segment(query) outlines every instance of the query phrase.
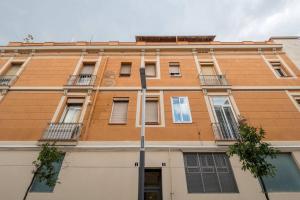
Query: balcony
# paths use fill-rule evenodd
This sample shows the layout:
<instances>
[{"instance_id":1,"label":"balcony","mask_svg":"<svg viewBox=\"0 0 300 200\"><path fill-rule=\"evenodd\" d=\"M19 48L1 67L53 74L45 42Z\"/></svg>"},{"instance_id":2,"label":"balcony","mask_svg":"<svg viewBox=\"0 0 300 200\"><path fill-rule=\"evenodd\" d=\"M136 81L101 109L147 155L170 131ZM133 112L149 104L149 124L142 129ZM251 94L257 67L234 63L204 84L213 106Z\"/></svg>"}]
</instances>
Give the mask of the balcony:
<instances>
[{"instance_id":1,"label":"balcony","mask_svg":"<svg viewBox=\"0 0 300 200\"><path fill-rule=\"evenodd\" d=\"M72 75L70 76L66 85L67 86L93 86L96 78L96 76L91 74L81 74L79 75Z\"/></svg>"},{"instance_id":2,"label":"balcony","mask_svg":"<svg viewBox=\"0 0 300 200\"><path fill-rule=\"evenodd\" d=\"M222 123L212 123L212 126L213 132L215 136L215 140L218 141L235 141L240 138L239 130L238 126L239 127L237 122L234 122L230 124Z\"/></svg>"},{"instance_id":3,"label":"balcony","mask_svg":"<svg viewBox=\"0 0 300 200\"><path fill-rule=\"evenodd\" d=\"M8 75L2 75L4 76L0 76L0 86L10 86L14 80L15 80L16 76Z\"/></svg>"},{"instance_id":4,"label":"balcony","mask_svg":"<svg viewBox=\"0 0 300 200\"><path fill-rule=\"evenodd\" d=\"M225 77L225 75L199 75L200 81L201 81L201 85L206 86L226 86L228 85L227 81Z\"/></svg>"},{"instance_id":5,"label":"balcony","mask_svg":"<svg viewBox=\"0 0 300 200\"><path fill-rule=\"evenodd\" d=\"M49 126L44 133L44 134L40 140L41 141L50 141L69 142L74 142L78 141L80 135L81 125L80 123L50 123Z\"/></svg>"}]
</instances>

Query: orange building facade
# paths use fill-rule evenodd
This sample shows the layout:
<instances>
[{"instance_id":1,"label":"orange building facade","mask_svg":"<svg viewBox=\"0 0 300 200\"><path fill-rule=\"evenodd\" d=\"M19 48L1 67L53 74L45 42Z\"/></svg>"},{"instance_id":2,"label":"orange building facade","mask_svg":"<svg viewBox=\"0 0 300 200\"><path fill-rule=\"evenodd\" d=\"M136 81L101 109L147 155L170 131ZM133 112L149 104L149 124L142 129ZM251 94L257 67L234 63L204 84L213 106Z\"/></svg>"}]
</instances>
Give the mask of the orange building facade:
<instances>
[{"instance_id":1,"label":"orange building facade","mask_svg":"<svg viewBox=\"0 0 300 200\"><path fill-rule=\"evenodd\" d=\"M225 155L228 145L233 143L239 136L237 123L241 119L246 119L250 125L264 128L266 132L266 140L282 152L275 164L278 168L278 176L267 181L271 199L300 199L300 182L296 180L300 175L300 70L282 49L282 45L272 41L258 42L224 42L214 41L214 36L136 36L136 42L120 42L24 43L12 42L5 46L1 46L0 67L0 159L1 171L0 191L1 199L13 200L22 198L27 186L34 177L31 172L33 168L32 161L36 159L41 143L53 142L66 153L58 171L58 178L61 183L50 189L37 184L31 190L27 199L131 199L137 199L139 148L141 124L141 90L139 69L145 66L147 81L146 110L146 176L145 199L183 200L212 199L264 199L259 182L248 173L241 170L241 165L236 157L229 158ZM292 177L289 185L281 176Z\"/></svg>"}]
</instances>

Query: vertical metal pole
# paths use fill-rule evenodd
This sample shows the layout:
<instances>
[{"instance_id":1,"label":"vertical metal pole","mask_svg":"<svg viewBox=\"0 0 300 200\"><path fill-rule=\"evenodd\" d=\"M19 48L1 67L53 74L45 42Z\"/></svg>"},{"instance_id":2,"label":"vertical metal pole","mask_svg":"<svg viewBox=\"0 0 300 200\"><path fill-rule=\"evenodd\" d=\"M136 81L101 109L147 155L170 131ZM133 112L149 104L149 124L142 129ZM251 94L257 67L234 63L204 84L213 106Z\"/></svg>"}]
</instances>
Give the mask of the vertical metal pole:
<instances>
[{"instance_id":1,"label":"vertical metal pole","mask_svg":"<svg viewBox=\"0 0 300 200\"><path fill-rule=\"evenodd\" d=\"M144 178L145 170L144 172L145 162L145 145L144 147L145 139L145 104L146 96L145 98L146 90L147 89L142 89L142 111L141 130L141 134L140 149L140 153L139 172L139 189L138 200L144 200Z\"/></svg>"},{"instance_id":2,"label":"vertical metal pole","mask_svg":"<svg viewBox=\"0 0 300 200\"><path fill-rule=\"evenodd\" d=\"M145 114L146 108L146 84L145 69L143 66L140 70L140 74L142 89L142 111L141 116L142 114L141 121L141 126L140 145L140 152L139 171L138 190L138 200L144 200L144 189L145 165L145 118L146 112Z\"/></svg>"}]
</instances>

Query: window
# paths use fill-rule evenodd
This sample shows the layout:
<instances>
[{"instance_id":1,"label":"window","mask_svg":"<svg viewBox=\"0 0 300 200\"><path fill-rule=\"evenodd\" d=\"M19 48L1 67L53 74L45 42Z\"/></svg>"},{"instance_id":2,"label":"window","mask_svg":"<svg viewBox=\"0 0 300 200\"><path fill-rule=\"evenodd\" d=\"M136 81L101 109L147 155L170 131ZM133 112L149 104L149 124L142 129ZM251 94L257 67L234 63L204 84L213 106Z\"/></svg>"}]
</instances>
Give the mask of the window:
<instances>
[{"instance_id":1,"label":"window","mask_svg":"<svg viewBox=\"0 0 300 200\"><path fill-rule=\"evenodd\" d=\"M92 76L94 71L95 65L95 63L84 63L79 75L77 82L76 86L77 85L89 85L91 84Z\"/></svg>"},{"instance_id":2,"label":"window","mask_svg":"<svg viewBox=\"0 0 300 200\"><path fill-rule=\"evenodd\" d=\"M295 101L300 108L300 96L294 96Z\"/></svg>"},{"instance_id":3,"label":"window","mask_svg":"<svg viewBox=\"0 0 300 200\"><path fill-rule=\"evenodd\" d=\"M46 183L46 181L40 181L37 176L33 177L33 183L30 189L30 192L53 192L55 185L50 187ZM55 181L57 181L60 170L63 162L64 157L63 155L62 159L57 162L55 162L52 164L54 168L54 173L55 171L54 177ZM43 168L40 169L43 170Z\"/></svg>"},{"instance_id":4,"label":"window","mask_svg":"<svg viewBox=\"0 0 300 200\"><path fill-rule=\"evenodd\" d=\"M278 77L290 77L289 73L287 71L283 65L282 65L280 61L269 61L273 69Z\"/></svg>"},{"instance_id":5,"label":"window","mask_svg":"<svg viewBox=\"0 0 300 200\"><path fill-rule=\"evenodd\" d=\"M234 116L234 113L230 102L228 97L224 96L216 96L211 98L211 100L214 112L216 122L214 125L218 133L219 139L237 139L239 136L238 124Z\"/></svg>"},{"instance_id":6,"label":"window","mask_svg":"<svg viewBox=\"0 0 300 200\"><path fill-rule=\"evenodd\" d=\"M189 193L237 193L238 191L237 187L228 156L224 153L184 153L185 170L186 174L187 186Z\"/></svg>"},{"instance_id":7,"label":"window","mask_svg":"<svg viewBox=\"0 0 300 200\"><path fill-rule=\"evenodd\" d=\"M115 124L126 124L127 122L127 116L128 108L129 98L114 98L113 103L112 111L110 121L110 123Z\"/></svg>"},{"instance_id":8,"label":"window","mask_svg":"<svg viewBox=\"0 0 300 200\"><path fill-rule=\"evenodd\" d=\"M146 114L145 118L146 124L150 125L159 124L159 102L158 98L154 97L147 97L146 100Z\"/></svg>"},{"instance_id":9,"label":"window","mask_svg":"<svg viewBox=\"0 0 300 200\"><path fill-rule=\"evenodd\" d=\"M273 177L263 177L264 182L266 186L267 191L270 192L300 192L300 171L292 157L291 154L285 153L281 153L283 154L278 154L276 158L274 159L268 158L269 162L273 164L276 168L276 175Z\"/></svg>"},{"instance_id":10,"label":"window","mask_svg":"<svg viewBox=\"0 0 300 200\"><path fill-rule=\"evenodd\" d=\"M15 76L18 72L21 67L22 63L12 63L8 70L6 71L5 75L10 76Z\"/></svg>"},{"instance_id":11,"label":"window","mask_svg":"<svg viewBox=\"0 0 300 200\"><path fill-rule=\"evenodd\" d=\"M130 76L131 74L131 67L132 63L121 63L120 76Z\"/></svg>"},{"instance_id":12,"label":"window","mask_svg":"<svg viewBox=\"0 0 300 200\"><path fill-rule=\"evenodd\" d=\"M169 64L169 72L170 76L177 77L175 76L179 76L181 75L180 72L180 66L178 62L172 62L170 63Z\"/></svg>"},{"instance_id":13,"label":"window","mask_svg":"<svg viewBox=\"0 0 300 200\"><path fill-rule=\"evenodd\" d=\"M186 97L172 97L171 100L172 105L173 121L175 123L191 123L192 121L189 104L188 98Z\"/></svg>"},{"instance_id":14,"label":"window","mask_svg":"<svg viewBox=\"0 0 300 200\"><path fill-rule=\"evenodd\" d=\"M21 67L23 63L12 63L6 71L2 77L0 77L0 85L10 85L14 78L14 76L16 76Z\"/></svg>"},{"instance_id":15,"label":"window","mask_svg":"<svg viewBox=\"0 0 300 200\"><path fill-rule=\"evenodd\" d=\"M146 77L156 77L156 66L155 62L146 62L145 67L145 73Z\"/></svg>"},{"instance_id":16,"label":"window","mask_svg":"<svg viewBox=\"0 0 300 200\"><path fill-rule=\"evenodd\" d=\"M201 69L202 76L203 75L208 75L206 76L212 75L216 75L216 73L214 67L214 63L210 61L201 61L200 63Z\"/></svg>"},{"instance_id":17,"label":"window","mask_svg":"<svg viewBox=\"0 0 300 200\"><path fill-rule=\"evenodd\" d=\"M63 123L78 123L80 116L82 108L83 102L84 102L84 98L71 98L67 100L67 104L64 111L63 115L61 117L60 122Z\"/></svg>"}]
</instances>

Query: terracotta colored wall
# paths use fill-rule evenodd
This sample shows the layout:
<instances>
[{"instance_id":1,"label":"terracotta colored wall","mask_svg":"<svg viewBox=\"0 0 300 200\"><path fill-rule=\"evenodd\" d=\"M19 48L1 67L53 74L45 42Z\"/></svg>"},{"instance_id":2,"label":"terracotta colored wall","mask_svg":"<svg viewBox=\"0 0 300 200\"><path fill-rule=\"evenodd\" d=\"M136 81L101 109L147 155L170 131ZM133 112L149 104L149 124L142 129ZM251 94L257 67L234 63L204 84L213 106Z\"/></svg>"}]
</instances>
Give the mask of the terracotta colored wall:
<instances>
[{"instance_id":1,"label":"terracotta colored wall","mask_svg":"<svg viewBox=\"0 0 300 200\"><path fill-rule=\"evenodd\" d=\"M52 117L58 104L60 98L62 94L60 93L46 93L24 92L9 92L0 103L0 140L36 140L40 139L41 135Z\"/></svg>"},{"instance_id":2,"label":"terracotta colored wall","mask_svg":"<svg viewBox=\"0 0 300 200\"><path fill-rule=\"evenodd\" d=\"M277 91L279 92L252 92L240 92L234 91L233 94L241 115L248 119L250 123L258 127L262 126L266 131L266 139L271 140L300 140L300 122L300 112L298 111L285 92Z\"/></svg>"},{"instance_id":3,"label":"terracotta colored wall","mask_svg":"<svg viewBox=\"0 0 300 200\"><path fill-rule=\"evenodd\" d=\"M68 78L74 71L79 58L80 57L65 57L61 58L57 57L41 58L37 57L33 57L26 66L24 70L18 80L16 81L15 86L61 86L66 84Z\"/></svg>"},{"instance_id":4,"label":"terracotta colored wall","mask_svg":"<svg viewBox=\"0 0 300 200\"><path fill-rule=\"evenodd\" d=\"M213 136L209 118L202 92L182 92L164 92L165 127L147 127L147 140L172 140L176 141L185 140L213 140ZM137 92L101 92L98 96L90 127L87 136L87 140L139 140L140 128L136 127ZM173 124L171 102L170 97L172 96L188 96L192 115L193 123L189 124ZM125 125L116 125L109 124L113 100L113 97L129 97L128 118L128 123Z\"/></svg>"},{"instance_id":5,"label":"terracotta colored wall","mask_svg":"<svg viewBox=\"0 0 300 200\"><path fill-rule=\"evenodd\" d=\"M101 65L101 68L106 68L102 79L101 86L106 87L110 87L114 86L118 87L123 86L121 87L130 86L138 86L140 83L139 75L140 61L140 56L109 56L108 60L107 58L106 67L105 64L105 59L103 59L103 61ZM129 77L121 77L119 76L121 64L123 62L130 62L132 63L131 72L131 76ZM100 69L98 74L99 76L101 70Z\"/></svg>"},{"instance_id":6,"label":"terracotta colored wall","mask_svg":"<svg viewBox=\"0 0 300 200\"><path fill-rule=\"evenodd\" d=\"M225 74L229 84L236 86L272 86L285 85L283 86L291 85L295 86L300 85L300 79L277 79L274 74L264 61L260 55L216 55L217 60L221 69L222 73ZM299 72L286 56L281 57L286 61L289 66L294 72L294 73L299 74Z\"/></svg>"}]
</instances>

